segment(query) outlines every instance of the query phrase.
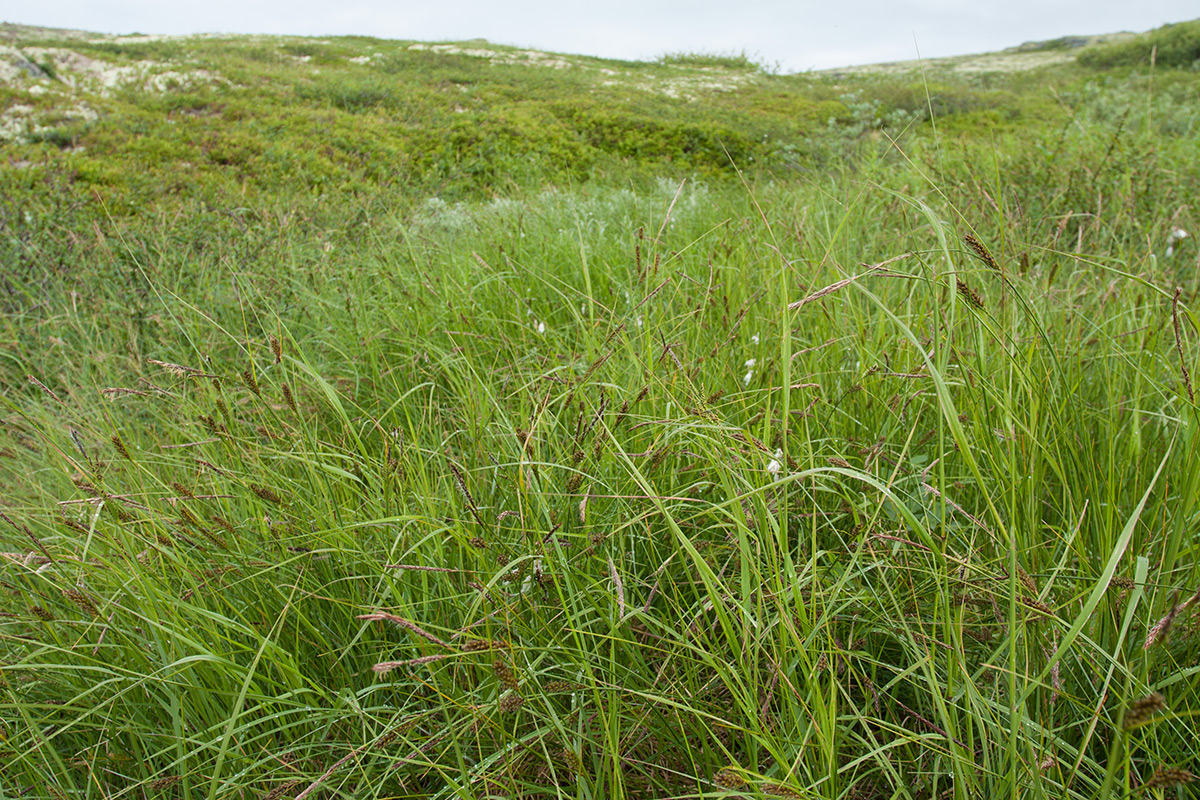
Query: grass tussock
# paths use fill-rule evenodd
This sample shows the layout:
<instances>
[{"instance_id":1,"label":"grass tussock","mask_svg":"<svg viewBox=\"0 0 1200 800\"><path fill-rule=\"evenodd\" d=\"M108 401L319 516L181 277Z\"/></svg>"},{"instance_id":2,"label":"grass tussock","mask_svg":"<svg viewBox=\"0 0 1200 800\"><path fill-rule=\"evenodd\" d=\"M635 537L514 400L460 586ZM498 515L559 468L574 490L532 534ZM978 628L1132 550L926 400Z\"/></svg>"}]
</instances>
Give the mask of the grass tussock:
<instances>
[{"instance_id":1,"label":"grass tussock","mask_svg":"<svg viewBox=\"0 0 1200 800\"><path fill-rule=\"evenodd\" d=\"M1139 85L1137 76L1064 98L1079 105L1021 135L968 107L959 134L914 115L902 141L870 102L736 173L627 149L627 170L562 184L550 158L518 185L486 172L525 154L492 128L478 128L480 160L447 159L444 175L470 202L411 181L352 188L335 174L337 202L245 161L245 194L218 168L176 195L164 188L116 214L110 204L138 180L162 189L163 175L129 175L123 151L50 154L37 172L1 166L6 253L0 434L0 739L6 791L34 796L475 797L1121 797L1192 782L1200 623L1196 528L1200 475L1194 398L1196 265L1195 218L1194 128L1111 121L1107 105ZM335 150L340 114L382 115L438 113L439 103L413 98L482 81L466 56L405 50L382 59L398 75L410 58L437 81L383 80L352 95L338 71L376 40L238 45L226 56L247 80L321 61L335 75L309 77ZM579 147L694 127L718 143L730 140L705 109L666 104L658 128L596 124L611 105L599 100L573 118ZM208 98L229 110L228 132L274 119L269 80L257 115L233 92ZM130 93L98 127L173 113ZM82 167L114 171L112 187L80 200ZM1012 78L1020 109L1035 108L1040 78ZM801 79L753 73L786 93ZM811 77L804 103L834 90ZM566 85L539 76L535 85L550 96Z\"/></svg>"}]
</instances>

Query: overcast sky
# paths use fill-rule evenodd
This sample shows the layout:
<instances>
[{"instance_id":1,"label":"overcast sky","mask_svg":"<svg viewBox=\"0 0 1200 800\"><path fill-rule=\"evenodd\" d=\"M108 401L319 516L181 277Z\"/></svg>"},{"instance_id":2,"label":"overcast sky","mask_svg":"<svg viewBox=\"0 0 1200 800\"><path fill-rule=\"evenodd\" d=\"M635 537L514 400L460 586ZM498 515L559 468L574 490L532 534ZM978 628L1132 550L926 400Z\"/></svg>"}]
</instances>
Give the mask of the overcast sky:
<instances>
[{"instance_id":1,"label":"overcast sky","mask_svg":"<svg viewBox=\"0 0 1200 800\"><path fill-rule=\"evenodd\" d=\"M485 38L497 43L626 59L650 59L667 52L745 53L754 59L792 71L914 58L943 56L991 51L1029 41L1068 35L1143 30L1200 16L1197 0L840 0L697 0L693 2L658 0L393 0L123 0L0 0L0 21L114 33L273 33L317 36L347 34L428 41Z\"/></svg>"}]
</instances>

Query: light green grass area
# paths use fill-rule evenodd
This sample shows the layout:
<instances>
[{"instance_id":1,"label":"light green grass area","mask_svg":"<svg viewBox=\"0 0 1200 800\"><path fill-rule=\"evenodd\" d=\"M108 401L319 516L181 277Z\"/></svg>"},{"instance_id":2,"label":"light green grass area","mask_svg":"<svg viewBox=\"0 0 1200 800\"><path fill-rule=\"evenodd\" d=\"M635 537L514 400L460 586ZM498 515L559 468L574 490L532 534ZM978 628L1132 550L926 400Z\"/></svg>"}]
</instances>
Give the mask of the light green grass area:
<instances>
[{"instance_id":1,"label":"light green grass area","mask_svg":"<svg viewBox=\"0 0 1200 800\"><path fill-rule=\"evenodd\" d=\"M7 40L54 75L0 87L0 121L25 120L0 150L0 798L856 798L1194 797L1200 696L1200 445L1194 388L1200 279L1200 74L1188 64L1143 64L1119 48L1029 71L774 75L743 56L682 53L644 64L537 53L481 42L422 45L361 38L72 39L10 27ZM137 76L109 87L68 82L62 49Z\"/></svg>"}]
</instances>

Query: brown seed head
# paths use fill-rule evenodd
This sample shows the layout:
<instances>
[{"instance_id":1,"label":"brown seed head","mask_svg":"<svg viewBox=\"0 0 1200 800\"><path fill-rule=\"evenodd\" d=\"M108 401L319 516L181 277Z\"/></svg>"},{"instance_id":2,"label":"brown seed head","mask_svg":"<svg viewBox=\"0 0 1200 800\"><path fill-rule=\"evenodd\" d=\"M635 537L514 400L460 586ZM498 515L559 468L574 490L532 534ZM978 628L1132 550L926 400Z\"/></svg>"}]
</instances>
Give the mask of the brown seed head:
<instances>
[{"instance_id":1,"label":"brown seed head","mask_svg":"<svg viewBox=\"0 0 1200 800\"><path fill-rule=\"evenodd\" d=\"M268 487L253 483L251 483L250 488L253 493L262 499L277 505L283 505L284 501L280 495Z\"/></svg>"},{"instance_id":2,"label":"brown seed head","mask_svg":"<svg viewBox=\"0 0 1200 800\"><path fill-rule=\"evenodd\" d=\"M251 368L247 368L241 375L244 385L255 395L261 397L261 391L255 375Z\"/></svg>"},{"instance_id":3,"label":"brown seed head","mask_svg":"<svg viewBox=\"0 0 1200 800\"><path fill-rule=\"evenodd\" d=\"M289 794L303 783L298 779L292 779L280 785L264 796L263 800L279 800Z\"/></svg>"},{"instance_id":4,"label":"brown seed head","mask_svg":"<svg viewBox=\"0 0 1200 800\"><path fill-rule=\"evenodd\" d=\"M1000 265L980 239L973 234L969 233L964 236L964 240L967 245L976 255L982 261L988 266L998 272L1003 272Z\"/></svg>"},{"instance_id":5,"label":"brown seed head","mask_svg":"<svg viewBox=\"0 0 1200 800\"><path fill-rule=\"evenodd\" d=\"M1186 769L1178 768L1160 768L1141 786L1145 790L1156 788L1167 788L1192 782L1196 780L1196 776Z\"/></svg>"},{"instance_id":6,"label":"brown seed head","mask_svg":"<svg viewBox=\"0 0 1200 800\"><path fill-rule=\"evenodd\" d=\"M281 364L282 360L282 345L279 339L274 336L270 336L269 339L270 345L274 358L274 364Z\"/></svg>"},{"instance_id":7,"label":"brown seed head","mask_svg":"<svg viewBox=\"0 0 1200 800\"><path fill-rule=\"evenodd\" d=\"M500 713L510 713L519 710L524 703L524 699L521 695L514 693L508 693L499 702L497 708Z\"/></svg>"},{"instance_id":8,"label":"brown seed head","mask_svg":"<svg viewBox=\"0 0 1200 800\"><path fill-rule=\"evenodd\" d=\"M1123 728L1129 730L1140 726L1148 722L1159 713L1166 709L1165 700L1162 694L1155 692L1133 702L1126 710L1123 721Z\"/></svg>"},{"instance_id":9,"label":"brown seed head","mask_svg":"<svg viewBox=\"0 0 1200 800\"><path fill-rule=\"evenodd\" d=\"M149 784L149 788L154 791L165 789L173 785L181 780L181 776L167 776L154 780Z\"/></svg>"},{"instance_id":10,"label":"brown seed head","mask_svg":"<svg viewBox=\"0 0 1200 800\"><path fill-rule=\"evenodd\" d=\"M119 435L114 434L109 438L113 446L120 455L127 460L132 461L131 455Z\"/></svg>"},{"instance_id":11,"label":"brown seed head","mask_svg":"<svg viewBox=\"0 0 1200 800\"><path fill-rule=\"evenodd\" d=\"M1167 612L1149 631L1142 649L1148 649L1156 643L1166 639L1181 608L1179 601L1179 591L1177 588L1172 595L1171 606Z\"/></svg>"},{"instance_id":12,"label":"brown seed head","mask_svg":"<svg viewBox=\"0 0 1200 800\"><path fill-rule=\"evenodd\" d=\"M956 284L959 296L975 309L980 310L984 309L984 303L980 295L965 282L960 279L956 279Z\"/></svg>"},{"instance_id":13,"label":"brown seed head","mask_svg":"<svg viewBox=\"0 0 1200 800\"><path fill-rule=\"evenodd\" d=\"M548 694L569 692L578 689L578 685L567 681L559 680L554 680L541 685L541 691Z\"/></svg>"},{"instance_id":14,"label":"brown seed head","mask_svg":"<svg viewBox=\"0 0 1200 800\"><path fill-rule=\"evenodd\" d=\"M97 617L100 615L98 610L90 598L85 594L75 589L67 589L62 591L63 596L69 600L81 610L93 617Z\"/></svg>"},{"instance_id":15,"label":"brown seed head","mask_svg":"<svg viewBox=\"0 0 1200 800\"><path fill-rule=\"evenodd\" d=\"M291 390L287 383L283 383L281 389L285 402L292 411L294 413L298 413L297 405Z\"/></svg>"},{"instance_id":16,"label":"brown seed head","mask_svg":"<svg viewBox=\"0 0 1200 800\"><path fill-rule=\"evenodd\" d=\"M516 676L512 670L504 661L498 659L493 662L493 671L496 677L506 688L515 693L519 691L519 682Z\"/></svg>"},{"instance_id":17,"label":"brown seed head","mask_svg":"<svg viewBox=\"0 0 1200 800\"><path fill-rule=\"evenodd\" d=\"M714 775L713 782L720 787L728 789L740 789L745 787L747 783L743 777L731 767L724 767Z\"/></svg>"},{"instance_id":18,"label":"brown seed head","mask_svg":"<svg viewBox=\"0 0 1200 800\"><path fill-rule=\"evenodd\" d=\"M214 524L221 528L231 535L236 535L236 530L233 525L222 517L213 514L210 518Z\"/></svg>"}]
</instances>

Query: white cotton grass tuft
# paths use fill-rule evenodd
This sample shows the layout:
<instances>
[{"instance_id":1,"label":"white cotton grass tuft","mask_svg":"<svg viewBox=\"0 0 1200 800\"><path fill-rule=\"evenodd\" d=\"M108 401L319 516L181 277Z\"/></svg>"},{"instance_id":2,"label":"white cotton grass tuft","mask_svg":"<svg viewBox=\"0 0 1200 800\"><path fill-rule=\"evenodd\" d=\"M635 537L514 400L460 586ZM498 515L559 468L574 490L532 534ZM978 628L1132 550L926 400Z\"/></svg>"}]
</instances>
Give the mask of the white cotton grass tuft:
<instances>
[{"instance_id":1,"label":"white cotton grass tuft","mask_svg":"<svg viewBox=\"0 0 1200 800\"><path fill-rule=\"evenodd\" d=\"M1168 236L1167 247L1165 251L1165 257L1171 257L1174 253L1176 244L1189 237L1189 233L1185 230L1176 226Z\"/></svg>"},{"instance_id":2,"label":"white cotton grass tuft","mask_svg":"<svg viewBox=\"0 0 1200 800\"><path fill-rule=\"evenodd\" d=\"M535 328L538 334L543 335L545 334L546 328L545 323L538 321L536 324Z\"/></svg>"},{"instance_id":3,"label":"white cotton grass tuft","mask_svg":"<svg viewBox=\"0 0 1200 800\"><path fill-rule=\"evenodd\" d=\"M777 449L772 460L769 463L766 468L766 472L775 480L779 480L782 467L780 459L782 459L782 451Z\"/></svg>"},{"instance_id":4,"label":"white cotton grass tuft","mask_svg":"<svg viewBox=\"0 0 1200 800\"><path fill-rule=\"evenodd\" d=\"M755 367L757 362L755 358L749 358L744 364L748 371L744 377L743 382L745 386L748 386L753 378L754 372L753 368Z\"/></svg>"},{"instance_id":5,"label":"white cotton grass tuft","mask_svg":"<svg viewBox=\"0 0 1200 800\"><path fill-rule=\"evenodd\" d=\"M757 346L760 342L760 335L756 333L751 336L751 341Z\"/></svg>"}]
</instances>

